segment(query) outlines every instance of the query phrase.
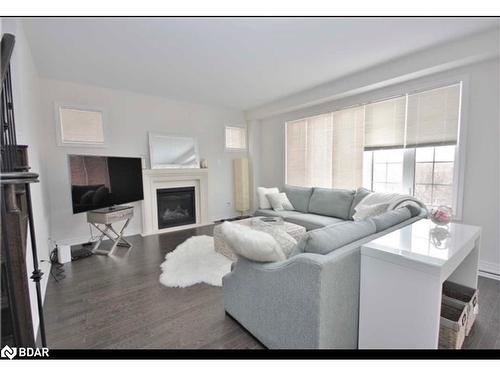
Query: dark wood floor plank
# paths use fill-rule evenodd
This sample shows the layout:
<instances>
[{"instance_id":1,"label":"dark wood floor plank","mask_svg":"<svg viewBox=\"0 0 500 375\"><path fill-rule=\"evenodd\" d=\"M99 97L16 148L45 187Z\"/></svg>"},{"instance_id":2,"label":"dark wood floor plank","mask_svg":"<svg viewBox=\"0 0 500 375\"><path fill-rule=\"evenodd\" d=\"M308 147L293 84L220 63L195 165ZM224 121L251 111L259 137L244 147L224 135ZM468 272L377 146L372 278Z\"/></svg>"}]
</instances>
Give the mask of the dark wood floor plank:
<instances>
[{"instance_id":1,"label":"dark wood floor plank","mask_svg":"<svg viewBox=\"0 0 500 375\"><path fill-rule=\"evenodd\" d=\"M164 260L166 254L193 235L212 235L213 225L189 230L145 237L132 236L127 239L133 244L132 250L118 249L114 257L94 256L69 263L64 266L66 278L57 283L50 277L44 304L48 343L51 348L149 348L172 349L178 348L195 349L263 349L262 345L233 319L224 313L222 288L199 283L189 288L167 288L159 283L160 265ZM500 282L491 279L479 278L480 314L470 336L466 338L465 348L500 348Z\"/></svg>"},{"instance_id":2,"label":"dark wood floor plank","mask_svg":"<svg viewBox=\"0 0 500 375\"><path fill-rule=\"evenodd\" d=\"M118 249L114 257L93 256L64 265L66 278L57 283L50 278L44 307L47 317L47 335L50 346L54 348L212 348L211 342L220 347L230 348L224 342L224 336L231 340L239 339L238 344L257 348L262 346L257 341L224 313L222 289L204 284L198 284L188 288L167 288L159 283L160 267L166 254L193 235L212 235L212 225L186 231L180 231L164 235L146 237L136 236L128 237L134 246L130 251Z\"/></svg>"}]
</instances>

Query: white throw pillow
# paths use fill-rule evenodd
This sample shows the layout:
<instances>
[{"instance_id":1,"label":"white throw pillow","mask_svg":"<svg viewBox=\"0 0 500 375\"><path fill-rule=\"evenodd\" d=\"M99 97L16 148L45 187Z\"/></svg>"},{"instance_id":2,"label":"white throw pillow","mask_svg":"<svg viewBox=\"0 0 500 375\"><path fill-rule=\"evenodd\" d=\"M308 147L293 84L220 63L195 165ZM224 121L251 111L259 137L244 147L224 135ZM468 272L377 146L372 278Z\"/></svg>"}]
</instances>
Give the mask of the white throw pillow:
<instances>
[{"instance_id":1,"label":"white throw pillow","mask_svg":"<svg viewBox=\"0 0 500 375\"><path fill-rule=\"evenodd\" d=\"M259 202L259 208L262 209L271 209L272 207L266 195L269 194L275 193L279 193L279 189L277 187L269 188L262 187L258 187L257 189L257 193Z\"/></svg>"},{"instance_id":2,"label":"white throw pillow","mask_svg":"<svg viewBox=\"0 0 500 375\"><path fill-rule=\"evenodd\" d=\"M266 194L266 196L271 205L271 207L276 211L289 210L294 210L293 206L289 200L286 194L286 193L281 192L283 193L276 193Z\"/></svg>"},{"instance_id":3,"label":"white throw pillow","mask_svg":"<svg viewBox=\"0 0 500 375\"><path fill-rule=\"evenodd\" d=\"M248 259L260 262L268 262L281 261L286 259L286 257L277 241L270 234L260 231L252 229L247 226L228 222L224 222L221 226L221 232L224 239L231 247L236 254Z\"/></svg>"},{"instance_id":4,"label":"white throw pillow","mask_svg":"<svg viewBox=\"0 0 500 375\"><path fill-rule=\"evenodd\" d=\"M275 224L271 224L264 222L258 218L254 218L252 221L252 228L268 233L277 241L280 246L282 251L285 255L287 259L289 258L297 244L297 240L290 235L285 230L283 225Z\"/></svg>"},{"instance_id":5,"label":"white throw pillow","mask_svg":"<svg viewBox=\"0 0 500 375\"><path fill-rule=\"evenodd\" d=\"M359 204L356 206L354 215L353 216L354 221L358 221L363 220L370 217L376 216L385 212L386 212L389 206L389 203L381 203L379 204L367 205Z\"/></svg>"}]
</instances>

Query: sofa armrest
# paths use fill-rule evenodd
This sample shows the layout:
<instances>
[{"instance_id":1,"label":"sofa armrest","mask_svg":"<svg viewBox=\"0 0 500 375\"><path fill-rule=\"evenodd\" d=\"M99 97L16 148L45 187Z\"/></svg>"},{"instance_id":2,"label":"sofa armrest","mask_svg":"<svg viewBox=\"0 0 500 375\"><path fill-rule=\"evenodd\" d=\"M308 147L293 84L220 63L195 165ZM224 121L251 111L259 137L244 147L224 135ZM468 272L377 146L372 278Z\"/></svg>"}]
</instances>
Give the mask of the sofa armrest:
<instances>
[{"instance_id":1,"label":"sofa armrest","mask_svg":"<svg viewBox=\"0 0 500 375\"><path fill-rule=\"evenodd\" d=\"M351 259L360 249L340 253L329 257L316 254L300 254L285 261L272 263L258 263L243 259L238 260L232 272L225 276L223 280L225 310L236 319L265 345L270 348L355 348L357 337L357 311L340 312L345 308L350 309L354 304L356 308L359 291L359 265ZM336 296L341 296L343 292L331 290L344 286L356 288L354 292L356 302L335 301ZM350 278L346 276L349 272L358 275L354 283L346 283ZM332 316L332 312L353 321L341 321ZM355 327L355 332L348 332L346 338L344 331L350 330L341 326ZM334 270L334 274L327 276L323 273ZM327 335L322 330L326 328L330 330ZM350 271L347 267L357 268ZM333 306L338 302L340 306ZM352 337L356 338L353 343Z\"/></svg>"}]
</instances>

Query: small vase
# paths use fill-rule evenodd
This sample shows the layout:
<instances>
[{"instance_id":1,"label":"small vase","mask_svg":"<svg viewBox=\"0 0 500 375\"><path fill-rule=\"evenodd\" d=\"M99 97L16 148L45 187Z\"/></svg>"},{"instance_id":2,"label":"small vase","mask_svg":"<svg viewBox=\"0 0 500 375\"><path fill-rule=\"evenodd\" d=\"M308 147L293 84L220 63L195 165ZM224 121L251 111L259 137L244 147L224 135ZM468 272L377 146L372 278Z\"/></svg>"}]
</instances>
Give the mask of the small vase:
<instances>
[{"instance_id":1,"label":"small vase","mask_svg":"<svg viewBox=\"0 0 500 375\"><path fill-rule=\"evenodd\" d=\"M450 207L446 206L440 206L430 211L430 217L431 221L437 225L444 226L448 225L451 221L452 217L452 210Z\"/></svg>"}]
</instances>

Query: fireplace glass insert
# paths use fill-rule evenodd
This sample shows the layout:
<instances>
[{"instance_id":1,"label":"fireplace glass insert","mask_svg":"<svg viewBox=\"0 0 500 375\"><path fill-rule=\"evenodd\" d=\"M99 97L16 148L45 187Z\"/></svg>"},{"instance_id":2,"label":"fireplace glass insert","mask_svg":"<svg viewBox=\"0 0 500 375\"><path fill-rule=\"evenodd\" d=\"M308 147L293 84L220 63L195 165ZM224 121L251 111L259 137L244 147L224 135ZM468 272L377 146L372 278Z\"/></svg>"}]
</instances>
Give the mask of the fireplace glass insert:
<instances>
[{"instance_id":1,"label":"fireplace glass insert","mask_svg":"<svg viewBox=\"0 0 500 375\"><path fill-rule=\"evenodd\" d=\"M158 228L161 229L184 225L192 224L196 224L195 191L195 187L182 187L180 188L175 188L157 189Z\"/></svg>"}]
</instances>

